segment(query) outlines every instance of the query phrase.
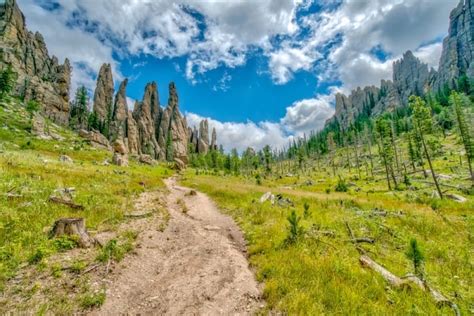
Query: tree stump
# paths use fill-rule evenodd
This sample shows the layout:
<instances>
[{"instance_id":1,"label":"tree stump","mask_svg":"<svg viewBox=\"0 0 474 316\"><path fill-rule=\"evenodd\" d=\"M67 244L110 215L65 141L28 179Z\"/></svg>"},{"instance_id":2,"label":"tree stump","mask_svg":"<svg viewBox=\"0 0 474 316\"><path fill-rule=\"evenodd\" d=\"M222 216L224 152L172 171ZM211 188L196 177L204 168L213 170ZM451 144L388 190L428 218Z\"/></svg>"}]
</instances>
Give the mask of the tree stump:
<instances>
[{"instance_id":1,"label":"tree stump","mask_svg":"<svg viewBox=\"0 0 474 316\"><path fill-rule=\"evenodd\" d=\"M74 236L78 237L78 243L80 247L85 248L90 247L95 244L95 240L91 237L89 235L86 230L85 221L83 218L63 218L58 220L54 223L53 227L50 233L50 238L64 236Z\"/></svg>"}]
</instances>

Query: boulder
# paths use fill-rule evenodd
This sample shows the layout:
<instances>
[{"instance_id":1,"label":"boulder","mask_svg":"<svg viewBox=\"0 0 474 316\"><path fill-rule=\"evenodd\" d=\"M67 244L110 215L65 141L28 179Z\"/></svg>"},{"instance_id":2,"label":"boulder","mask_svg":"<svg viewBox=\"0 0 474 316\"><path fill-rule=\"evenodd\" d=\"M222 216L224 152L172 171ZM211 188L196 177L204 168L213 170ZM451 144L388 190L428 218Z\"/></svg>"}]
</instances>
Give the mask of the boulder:
<instances>
[{"instance_id":1,"label":"boulder","mask_svg":"<svg viewBox=\"0 0 474 316\"><path fill-rule=\"evenodd\" d=\"M128 159L127 155L123 155L117 152L115 152L112 159L112 163L118 166L128 166Z\"/></svg>"},{"instance_id":2,"label":"boulder","mask_svg":"<svg viewBox=\"0 0 474 316\"><path fill-rule=\"evenodd\" d=\"M145 164L150 165L154 165L156 163L155 160L149 155L143 154L139 156L139 162Z\"/></svg>"},{"instance_id":3,"label":"boulder","mask_svg":"<svg viewBox=\"0 0 474 316\"><path fill-rule=\"evenodd\" d=\"M123 140L119 138L120 139L115 140L113 144L113 149L115 153L118 153L122 155L126 155L128 153L127 148L125 145Z\"/></svg>"},{"instance_id":4,"label":"boulder","mask_svg":"<svg viewBox=\"0 0 474 316\"><path fill-rule=\"evenodd\" d=\"M79 135L89 141L90 144L94 147L101 149L112 150L112 148L107 138L103 135L97 131L95 131L79 130Z\"/></svg>"}]
</instances>

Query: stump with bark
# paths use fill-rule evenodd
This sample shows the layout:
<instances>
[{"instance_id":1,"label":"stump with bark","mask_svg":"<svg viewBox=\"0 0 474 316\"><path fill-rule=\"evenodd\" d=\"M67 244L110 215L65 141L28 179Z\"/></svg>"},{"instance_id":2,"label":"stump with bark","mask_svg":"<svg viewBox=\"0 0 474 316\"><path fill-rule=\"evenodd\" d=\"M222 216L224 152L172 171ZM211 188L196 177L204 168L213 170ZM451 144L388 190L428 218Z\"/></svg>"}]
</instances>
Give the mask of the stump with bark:
<instances>
[{"instance_id":1,"label":"stump with bark","mask_svg":"<svg viewBox=\"0 0 474 316\"><path fill-rule=\"evenodd\" d=\"M52 230L50 232L50 238L56 237L67 236L74 236L78 238L78 245L83 248L87 248L93 246L95 243L95 241L87 232L85 224L85 220L82 218L63 218L56 221L53 226Z\"/></svg>"}]
</instances>

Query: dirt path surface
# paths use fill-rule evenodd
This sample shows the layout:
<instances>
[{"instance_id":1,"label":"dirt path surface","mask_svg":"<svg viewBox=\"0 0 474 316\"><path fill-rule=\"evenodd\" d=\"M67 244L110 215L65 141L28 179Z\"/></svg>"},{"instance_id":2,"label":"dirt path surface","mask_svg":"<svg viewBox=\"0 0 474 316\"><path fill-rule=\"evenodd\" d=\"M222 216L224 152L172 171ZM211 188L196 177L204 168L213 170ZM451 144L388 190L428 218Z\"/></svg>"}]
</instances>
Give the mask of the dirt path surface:
<instances>
[{"instance_id":1,"label":"dirt path surface","mask_svg":"<svg viewBox=\"0 0 474 316\"><path fill-rule=\"evenodd\" d=\"M140 234L139 246L136 250L136 255L129 256L124 260L108 286L106 302L95 314L100 315L136 314L205 315L253 314L261 305L259 288L243 252L245 248L243 236L232 219L221 214L211 200L205 195L197 192L191 196L189 189L178 186L174 177L165 181L169 191L166 202L171 217L166 229L161 233L150 221L150 227Z\"/></svg>"}]
</instances>

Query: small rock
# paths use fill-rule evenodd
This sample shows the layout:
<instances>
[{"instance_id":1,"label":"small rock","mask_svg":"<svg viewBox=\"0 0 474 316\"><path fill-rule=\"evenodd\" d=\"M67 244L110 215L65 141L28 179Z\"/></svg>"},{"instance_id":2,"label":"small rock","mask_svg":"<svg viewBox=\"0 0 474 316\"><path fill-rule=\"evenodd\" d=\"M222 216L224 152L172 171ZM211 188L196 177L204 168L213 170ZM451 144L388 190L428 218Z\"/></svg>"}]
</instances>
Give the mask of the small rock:
<instances>
[{"instance_id":1,"label":"small rock","mask_svg":"<svg viewBox=\"0 0 474 316\"><path fill-rule=\"evenodd\" d=\"M61 155L59 159L62 162L67 163L71 163L71 164L73 163L73 159L66 155Z\"/></svg>"},{"instance_id":2,"label":"small rock","mask_svg":"<svg viewBox=\"0 0 474 316\"><path fill-rule=\"evenodd\" d=\"M263 203L267 201L268 200L274 200L274 195L270 192L266 192L266 193L262 195L259 201L261 202L259 203Z\"/></svg>"}]
</instances>

